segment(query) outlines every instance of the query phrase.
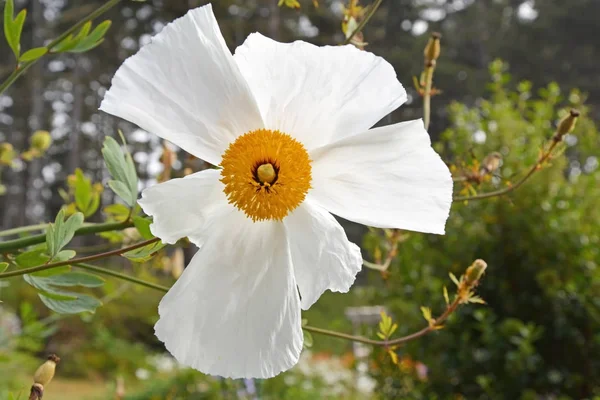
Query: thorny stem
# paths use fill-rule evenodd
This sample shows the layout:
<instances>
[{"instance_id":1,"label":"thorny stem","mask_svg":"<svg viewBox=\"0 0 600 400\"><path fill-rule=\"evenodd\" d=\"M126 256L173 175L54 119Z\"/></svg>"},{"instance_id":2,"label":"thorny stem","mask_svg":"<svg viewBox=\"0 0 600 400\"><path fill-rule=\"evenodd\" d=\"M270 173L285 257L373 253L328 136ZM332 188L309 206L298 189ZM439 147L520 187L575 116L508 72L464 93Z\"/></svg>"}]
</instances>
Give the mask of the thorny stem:
<instances>
[{"instance_id":1,"label":"thorny stem","mask_svg":"<svg viewBox=\"0 0 600 400\"><path fill-rule=\"evenodd\" d=\"M373 16L381 4L382 4L383 0L376 0L370 7L367 14L365 16L360 22L354 31L347 37L343 43L345 45L350 44L352 40L357 34L361 32L366 25Z\"/></svg>"},{"instance_id":2,"label":"thorny stem","mask_svg":"<svg viewBox=\"0 0 600 400\"><path fill-rule=\"evenodd\" d=\"M17 239L0 242L0 253L5 253L12 252L19 249L33 245L43 243L46 241L46 234L39 234ZM121 222L113 222L93 224L85 225L75 232L75 236L111 231L120 230L133 226L132 221L125 221ZM15 228L13 231L23 228ZM32 227L23 227L27 229Z\"/></svg>"},{"instance_id":3,"label":"thorny stem","mask_svg":"<svg viewBox=\"0 0 600 400\"><path fill-rule=\"evenodd\" d=\"M535 172L539 170L542 164L550 157L553 150L561 140L558 136L554 136L551 144L546 151L536 162L520 180L514 184L503 189L475 195L474 196L454 197L452 201L462 201L479 200L499 196L507 194L515 190L525 183Z\"/></svg>"},{"instance_id":4,"label":"thorny stem","mask_svg":"<svg viewBox=\"0 0 600 400\"><path fill-rule=\"evenodd\" d=\"M98 8L64 32L45 46L48 50L48 53L51 53L52 49L70 35L79 29L89 21L93 20L106 12L117 4L122 0L110 0ZM42 57L35 60L16 65L17 66L5 81L0 84L0 94L1 94Z\"/></svg>"},{"instance_id":5,"label":"thorny stem","mask_svg":"<svg viewBox=\"0 0 600 400\"><path fill-rule=\"evenodd\" d=\"M334 331L324 329L310 326L304 326L303 329L310 332L329 336L361 343L379 346L390 346L402 344L412 340L416 339L425 335L439 327L457 308L462 300L458 295L455 300L449 305L447 307L443 314L436 318L434 323L414 333L395 339L382 341L370 339L360 336L356 336Z\"/></svg>"},{"instance_id":6,"label":"thorny stem","mask_svg":"<svg viewBox=\"0 0 600 400\"><path fill-rule=\"evenodd\" d=\"M108 269L101 267L89 264L83 263L77 263L72 265L73 266L91 271L102 274L114 277L137 284L160 291L166 292L170 289L168 287L146 281L124 274Z\"/></svg>"},{"instance_id":7,"label":"thorny stem","mask_svg":"<svg viewBox=\"0 0 600 400\"><path fill-rule=\"evenodd\" d=\"M34 267L28 268L7 272L0 274L0 279L28 274L68 265L74 265L94 261L116 255L120 255L129 251L134 250L159 241L159 238L154 238L138 243L134 245L118 249L103 253L69 260L46 264Z\"/></svg>"}]
</instances>

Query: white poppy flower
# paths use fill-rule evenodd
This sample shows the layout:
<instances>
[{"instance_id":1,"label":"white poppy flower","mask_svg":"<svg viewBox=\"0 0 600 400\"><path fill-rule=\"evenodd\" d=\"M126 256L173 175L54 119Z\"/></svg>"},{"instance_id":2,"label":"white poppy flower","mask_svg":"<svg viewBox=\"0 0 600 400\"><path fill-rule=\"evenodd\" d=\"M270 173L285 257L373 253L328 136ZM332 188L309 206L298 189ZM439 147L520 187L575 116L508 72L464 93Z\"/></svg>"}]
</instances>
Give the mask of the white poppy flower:
<instances>
[{"instance_id":1,"label":"white poppy flower","mask_svg":"<svg viewBox=\"0 0 600 400\"><path fill-rule=\"evenodd\" d=\"M282 45L255 32L231 56L209 5L192 10L172 23L120 67L100 109L134 123L222 169L207 170L150 187L142 192L141 206L153 219L151 232L168 244L186 236L201 248L160 304L155 333L179 362L210 374L235 378L244 377L269 378L294 366L302 349L301 309L309 309L325 290L348 292L362 264L360 249L349 240L332 214L373 227L396 228L442 234L451 203L452 180L448 169L433 149L421 119L368 130L407 99L391 65L381 58L350 46L318 47L301 41Z\"/></svg>"}]
</instances>

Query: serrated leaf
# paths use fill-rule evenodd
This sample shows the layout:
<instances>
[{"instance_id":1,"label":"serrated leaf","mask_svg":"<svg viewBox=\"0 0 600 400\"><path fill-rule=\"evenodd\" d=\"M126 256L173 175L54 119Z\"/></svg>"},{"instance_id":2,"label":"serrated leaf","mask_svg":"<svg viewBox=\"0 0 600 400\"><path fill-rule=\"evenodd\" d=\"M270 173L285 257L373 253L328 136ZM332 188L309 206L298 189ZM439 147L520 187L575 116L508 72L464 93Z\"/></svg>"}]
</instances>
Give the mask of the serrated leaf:
<instances>
[{"instance_id":1,"label":"serrated leaf","mask_svg":"<svg viewBox=\"0 0 600 400\"><path fill-rule=\"evenodd\" d=\"M22 62L27 62L36 60L41 57L45 55L48 51L49 50L45 47L39 47L28 50L19 57L19 61Z\"/></svg>"},{"instance_id":2,"label":"serrated leaf","mask_svg":"<svg viewBox=\"0 0 600 400\"><path fill-rule=\"evenodd\" d=\"M152 239L154 237L150 230L150 226L152 222L150 219L145 218L137 216L136 216L132 218L133 220L134 225L142 237L143 238L149 240L147 239Z\"/></svg>"},{"instance_id":3,"label":"serrated leaf","mask_svg":"<svg viewBox=\"0 0 600 400\"><path fill-rule=\"evenodd\" d=\"M448 292L446 286L444 286L443 289L443 293L446 305L449 305L450 301L449 302L449 297Z\"/></svg>"},{"instance_id":4,"label":"serrated leaf","mask_svg":"<svg viewBox=\"0 0 600 400\"><path fill-rule=\"evenodd\" d=\"M162 249L166 245L159 241L159 242L152 243L148 245L141 248L130 251L121 255L132 261L137 262L143 262L147 261L153 257L155 253Z\"/></svg>"},{"instance_id":5,"label":"serrated leaf","mask_svg":"<svg viewBox=\"0 0 600 400\"><path fill-rule=\"evenodd\" d=\"M91 296L83 294L77 294L77 300L59 300L53 299L39 292L38 295L44 304L50 309L61 314L74 314L84 312L89 312L94 313L97 308L102 304L99 300Z\"/></svg>"},{"instance_id":6,"label":"serrated leaf","mask_svg":"<svg viewBox=\"0 0 600 400\"><path fill-rule=\"evenodd\" d=\"M9 263L5 262L0 262L0 273L1 273L5 272L8 268L9 267Z\"/></svg>"}]
</instances>

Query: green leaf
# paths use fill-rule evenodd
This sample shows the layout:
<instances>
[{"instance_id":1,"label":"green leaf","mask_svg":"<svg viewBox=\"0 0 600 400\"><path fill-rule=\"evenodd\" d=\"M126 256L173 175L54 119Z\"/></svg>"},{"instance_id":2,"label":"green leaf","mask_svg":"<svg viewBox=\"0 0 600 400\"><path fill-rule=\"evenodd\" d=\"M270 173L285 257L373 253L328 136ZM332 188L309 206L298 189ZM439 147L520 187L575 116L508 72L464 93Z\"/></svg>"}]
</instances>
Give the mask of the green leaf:
<instances>
[{"instance_id":1,"label":"green leaf","mask_svg":"<svg viewBox=\"0 0 600 400\"><path fill-rule=\"evenodd\" d=\"M74 35L70 34L60 42L52 48L52 51L56 53L61 52L65 52L73 48L77 45L77 41L74 40Z\"/></svg>"},{"instance_id":2,"label":"green leaf","mask_svg":"<svg viewBox=\"0 0 600 400\"><path fill-rule=\"evenodd\" d=\"M122 204L111 204L103 208L104 212L118 221L126 221L130 213L130 209Z\"/></svg>"},{"instance_id":3,"label":"green leaf","mask_svg":"<svg viewBox=\"0 0 600 400\"><path fill-rule=\"evenodd\" d=\"M44 296L54 300L72 301L78 299L78 297L73 295L69 295L58 292L55 293L47 292L41 290L37 293L39 294L43 294Z\"/></svg>"},{"instance_id":4,"label":"green leaf","mask_svg":"<svg viewBox=\"0 0 600 400\"><path fill-rule=\"evenodd\" d=\"M124 151L114 139L110 137L105 137L102 153L106 164L114 180L109 182L110 188L131 207L135 205L137 198L137 186L138 180L134 164L130 154Z\"/></svg>"},{"instance_id":5,"label":"green leaf","mask_svg":"<svg viewBox=\"0 0 600 400\"><path fill-rule=\"evenodd\" d=\"M45 47L40 47L32 49L31 49L22 54L19 59L20 62L25 62L37 60L39 58L45 55L48 51L49 50Z\"/></svg>"},{"instance_id":6,"label":"green leaf","mask_svg":"<svg viewBox=\"0 0 600 400\"><path fill-rule=\"evenodd\" d=\"M104 285L105 281L104 279L92 274L83 272L71 272L63 274L52 276L45 279L49 284L57 286L72 286L95 287L99 287Z\"/></svg>"},{"instance_id":7,"label":"green leaf","mask_svg":"<svg viewBox=\"0 0 600 400\"><path fill-rule=\"evenodd\" d=\"M447 306L450 302L449 299L448 291L445 285L443 288L443 295Z\"/></svg>"},{"instance_id":8,"label":"green leaf","mask_svg":"<svg viewBox=\"0 0 600 400\"><path fill-rule=\"evenodd\" d=\"M124 182L115 180L112 180L108 182L109 187L129 206L131 207L135 204L135 200L131 201L133 196L130 190Z\"/></svg>"},{"instance_id":9,"label":"green leaf","mask_svg":"<svg viewBox=\"0 0 600 400\"><path fill-rule=\"evenodd\" d=\"M310 348L313 346L314 342L312 334L310 332L303 330L304 340L303 344L305 348Z\"/></svg>"},{"instance_id":10,"label":"green leaf","mask_svg":"<svg viewBox=\"0 0 600 400\"><path fill-rule=\"evenodd\" d=\"M75 53L80 53L88 51L96 47L101 44L104 40L104 36L111 24L111 21L107 20L100 24L86 37L82 40L78 42L76 46L68 51Z\"/></svg>"},{"instance_id":11,"label":"green leaf","mask_svg":"<svg viewBox=\"0 0 600 400\"><path fill-rule=\"evenodd\" d=\"M59 262L66 261L71 259L76 256L76 252L73 250L62 250L54 257L54 261Z\"/></svg>"},{"instance_id":12,"label":"green leaf","mask_svg":"<svg viewBox=\"0 0 600 400\"><path fill-rule=\"evenodd\" d=\"M81 169L77 168L75 171L75 201L77 208L85 214L92 200L92 196L93 192L92 185L90 179L86 178Z\"/></svg>"},{"instance_id":13,"label":"green leaf","mask_svg":"<svg viewBox=\"0 0 600 400\"><path fill-rule=\"evenodd\" d=\"M13 0L6 0L4 11L4 31L5 37L17 60L19 59L20 53L20 38L26 16L26 11L25 9L18 13L17 17L13 21L14 9L14 4Z\"/></svg>"},{"instance_id":14,"label":"green leaf","mask_svg":"<svg viewBox=\"0 0 600 400\"><path fill-rule=\"evenodd\" d=\"M71 271L71 266L67 265L65 266L57 267L41 271L35 272L29 275L31 275L37 277L47 277L55 275L60 274L66 273Z\"/></svg>"},{"instance_id":15,"label":"green leaf","mask_svg":"<svg viewBox=\"0 0 600 400\"><path fill-rule=\"evenodd\" d=\"M150 226L152 222L150 219L145 218L137 216L136 215L133 219L134 225L137 229L141 236L145 239L151 239L154 237L150 230Z\"/></svg>"},{"instance_id":16,"label":"green leaf","mask_svg":"<svg viewBox=\"0 0 600 400\"><path fill-rule=\"evenodd\" d=\"M166 245L159 241L158 242L152 243L148 245L141 248L130 251L121 255L132 261L137 262L144 262L150 259L160 250Z\"/></svg>"},{"instance_id":17,"label":"green leaf","mask_svg":"<svg viewBox=\"0 0 600 400\"><path fill-rule=\"evenodd\" d=\"M0 262L0 273L1 273L5 272L8 268L9 267L9 263L5 262Z\"/></svg>"},{"instance_id":18,"label":"green leaf","mask_svg":"<svg viewBox=\"0 0 600 400\"><path fill-rule=\"evenodd\" d=\"M50 258L46 253L46 249L37 249L29 251L20 254L15 258L15 262L16 262L18 266L27 268L28 267L32 267L42 265L48 262Z\"/></svg>"},{"instance_id":19,"label":"green leaf","mask_svg":"<svg viewBox=\"0 0 600 400\"><path fill-rule=\"evenodd\" d=\"M58 232L55 239L60 239L55 242L59 243L57 247L57 253L65 246L69 243L74 236L75 232L83 225L84 219L83 214L79 212L74 214L62 225L62 229Z\"/></svg>"},{"instance_id":20,"label":"green leaf","mask_svg":"<svg viewBox=\"0 0 600 400\"><path fill-rule=\"evenodd\" d=\"M84 312L89 312L94 313L97 308L102 305L101 301L91 296L82 294L78 294L76 300L61 300L53 299L39 292L38 295L44 304L50 309L60 314L74 314Z\"/></svg>"},{"instance_id":21,"label":"green leaf","mask_svg":"<svg viewBox=\"0 0 600 400\"><path fill-rule=\"evenodd\" d=\"M54 239L55 237L55 229L53 224L49 224L46 230L46 245L48 253L53 254L56 244Z\"/></svg>"}]
</instances>

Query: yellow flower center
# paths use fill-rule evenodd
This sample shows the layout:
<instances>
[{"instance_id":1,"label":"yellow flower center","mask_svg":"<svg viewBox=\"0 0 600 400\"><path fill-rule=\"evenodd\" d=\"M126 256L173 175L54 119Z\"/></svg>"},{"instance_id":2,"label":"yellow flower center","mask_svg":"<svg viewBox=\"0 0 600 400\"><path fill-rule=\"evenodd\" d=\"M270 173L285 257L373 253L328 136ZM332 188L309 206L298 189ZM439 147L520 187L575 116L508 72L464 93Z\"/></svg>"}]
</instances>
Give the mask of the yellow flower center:
<instances>
[{"instance_id":1,"label":"yellow flower center","mask_svg":"<svg viewBox=\"0 0 600 400\"><path fill-rule=\"evenodd\" d=\"M289 135L278 131L260 129L246 133L230 144L222 157L222 181L225 186L224 191L230 203L234 205L254 221L274 219L281 220L290 212L303 202L311 184L311 161L307 152L303 145Z\"/></svg>"}]
</instances>

